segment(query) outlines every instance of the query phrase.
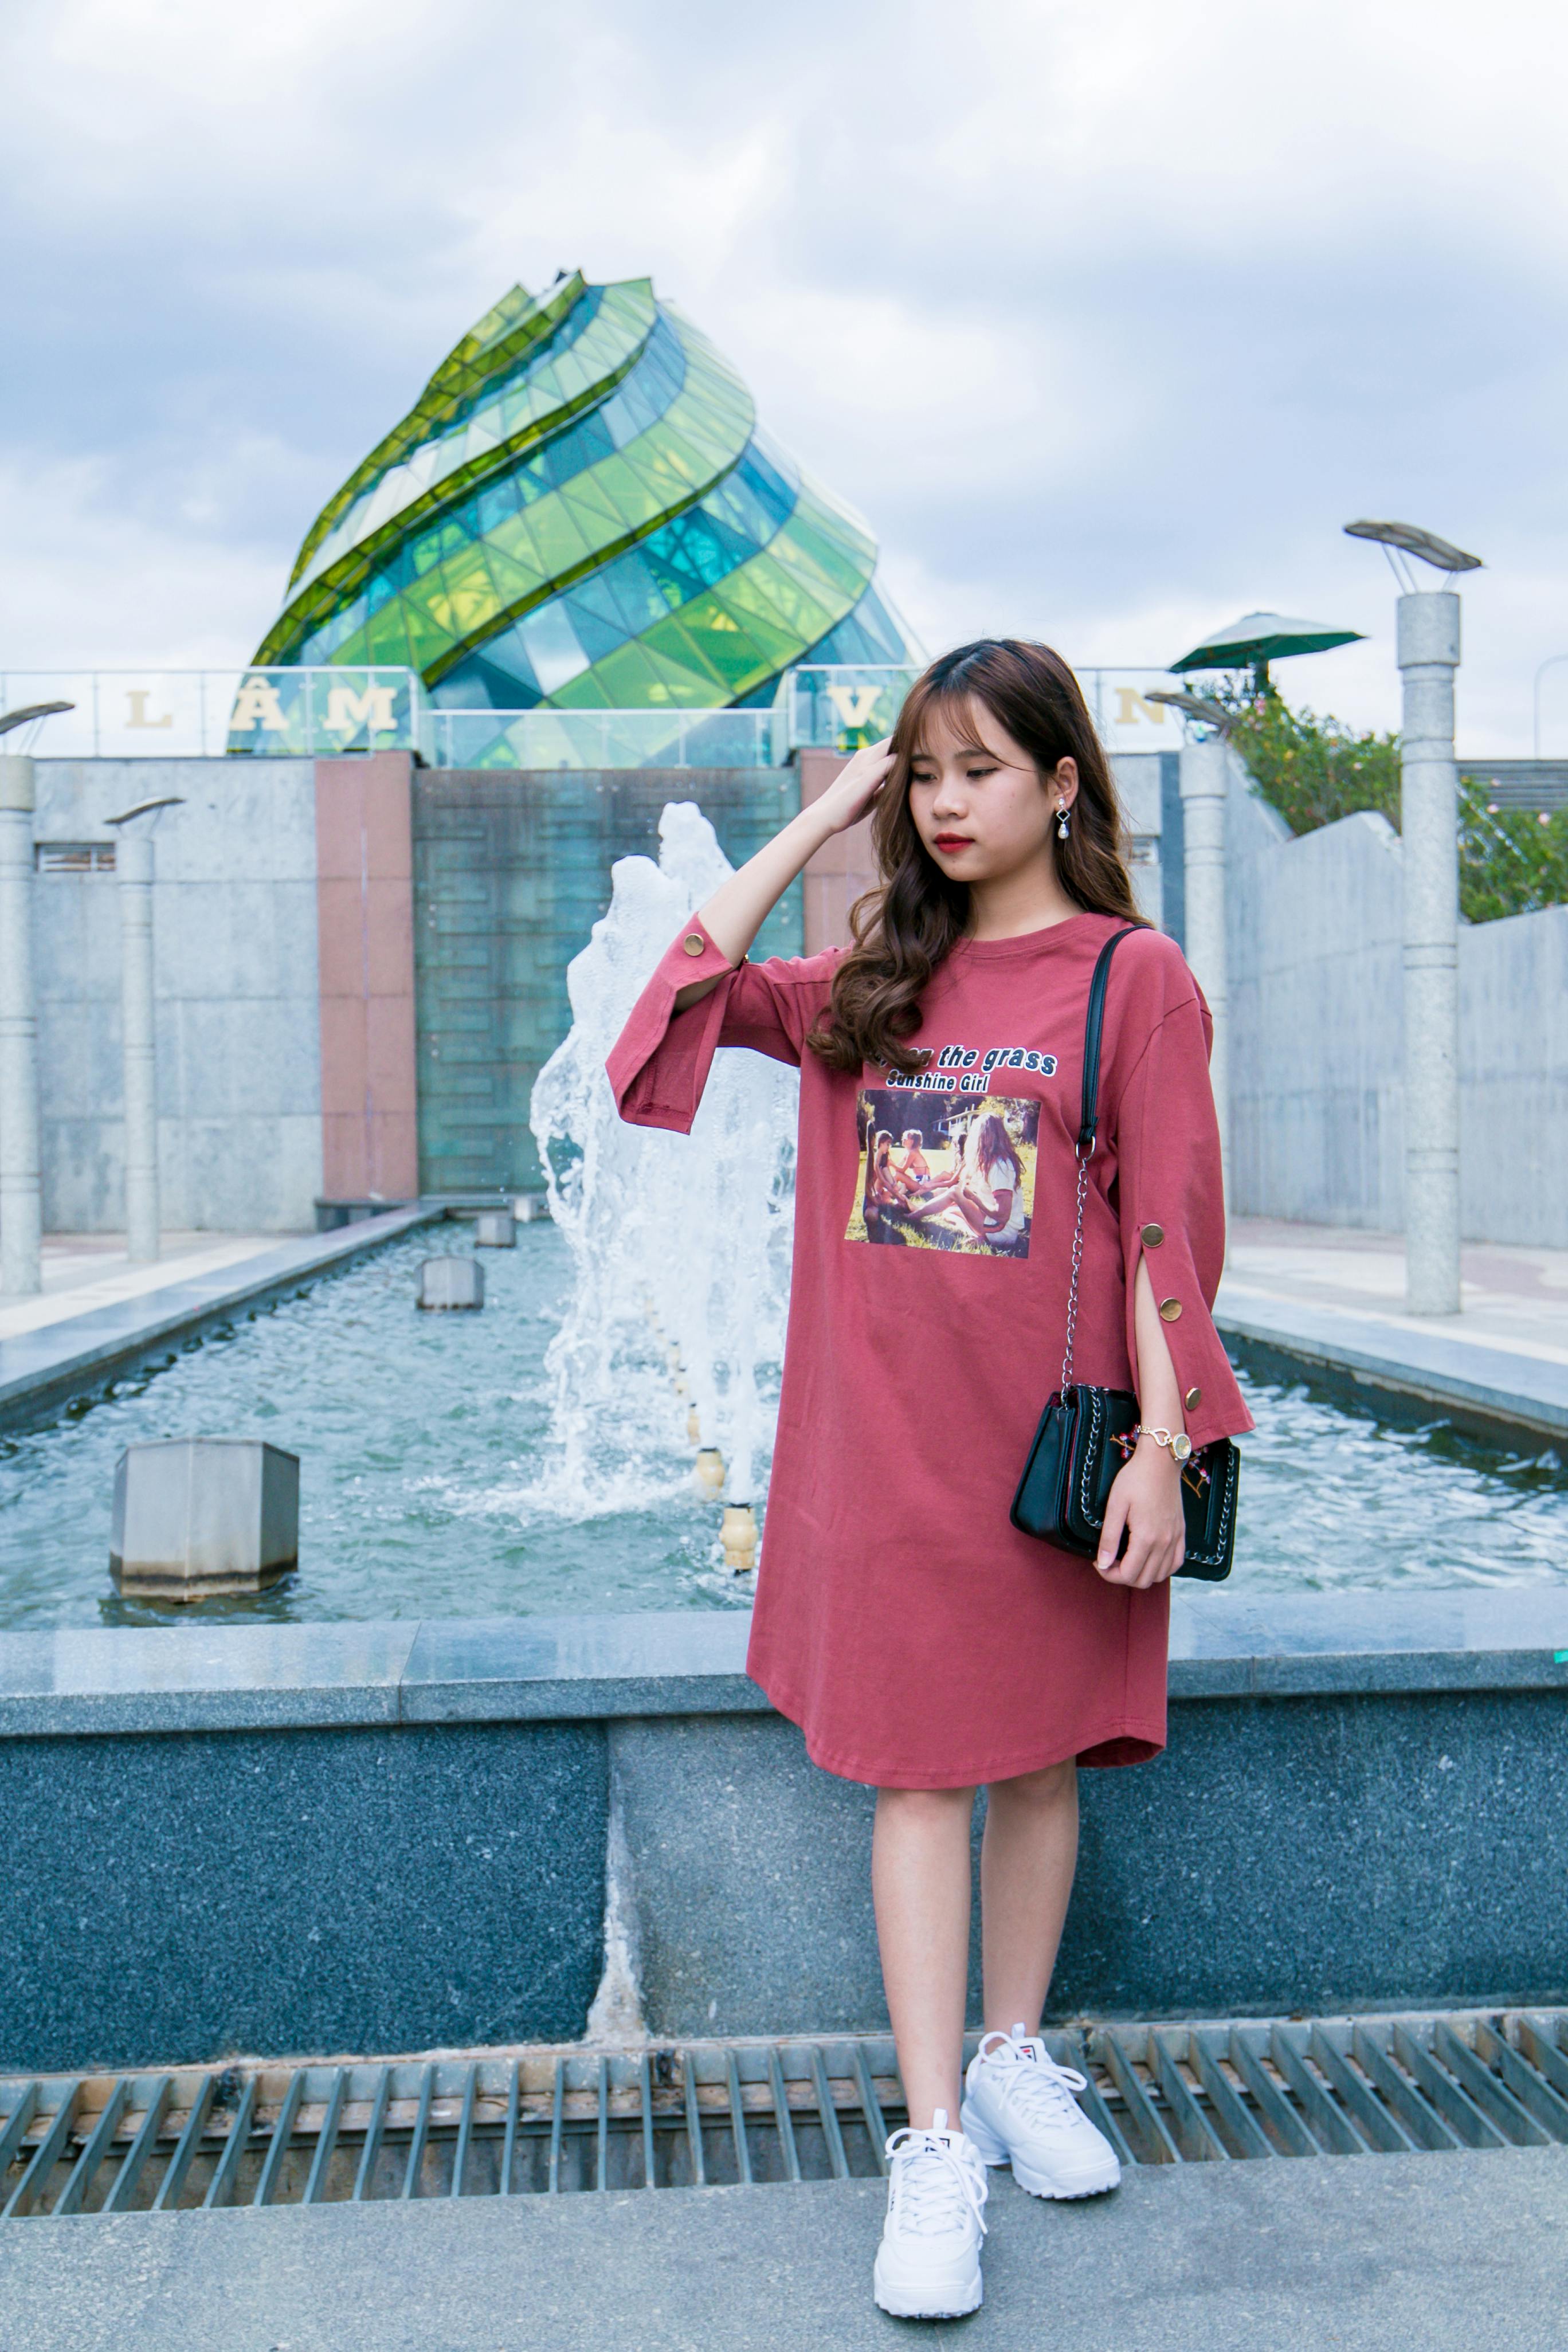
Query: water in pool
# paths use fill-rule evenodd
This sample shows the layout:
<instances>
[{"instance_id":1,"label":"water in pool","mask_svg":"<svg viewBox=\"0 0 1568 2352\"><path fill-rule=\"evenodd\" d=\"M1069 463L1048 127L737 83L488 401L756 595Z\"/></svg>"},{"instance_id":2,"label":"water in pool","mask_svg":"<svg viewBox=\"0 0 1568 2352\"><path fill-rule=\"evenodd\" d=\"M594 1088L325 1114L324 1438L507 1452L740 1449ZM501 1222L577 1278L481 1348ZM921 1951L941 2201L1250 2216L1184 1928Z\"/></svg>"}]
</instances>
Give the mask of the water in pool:
<instances>
[{"instance_id":1,"label":"water in pool","mask_svg":"<svg viewBox=\"0 0 1568 2352\"><path fill-rule=\"evenodd\" d=\"M468 1247L467 1240L410 1236L299 1297L199 1342L48 1427L0 1442L0 1622L8 1627L210 1622L215 1618L306 1620L738 1607L750 1601L750 1584L721 1567L718 1508L695 1492L685 1417L656 1335L598 1438L603 1456L589 1488L552 1446L544 1351L566 1308L572 1276L563 1236L545 1223L520 1229L516 1251L484 1253L488 1303L479 1315L422 1316L414 1307L417 1262L435 1246ZM1235 1586L1284 1590L1568 1581L1568 1477L1552 1454L1529 1457L1482 1445L1439 1423L1411 1429L1338 1408L1310 1389L1243 1380L1259 1429L1246 1443ZM121 1602L108 1580L110 1507L116 1457L133 1440L203 1433L267 1437L301 1456L301 1555L299 1573L266 1597L177 1610ZM762 1369L764 1425L776 1400L776 1370ZM764 1441L757 1463L761 1493L768 1466Z\"/></svg>"}]
</instances>

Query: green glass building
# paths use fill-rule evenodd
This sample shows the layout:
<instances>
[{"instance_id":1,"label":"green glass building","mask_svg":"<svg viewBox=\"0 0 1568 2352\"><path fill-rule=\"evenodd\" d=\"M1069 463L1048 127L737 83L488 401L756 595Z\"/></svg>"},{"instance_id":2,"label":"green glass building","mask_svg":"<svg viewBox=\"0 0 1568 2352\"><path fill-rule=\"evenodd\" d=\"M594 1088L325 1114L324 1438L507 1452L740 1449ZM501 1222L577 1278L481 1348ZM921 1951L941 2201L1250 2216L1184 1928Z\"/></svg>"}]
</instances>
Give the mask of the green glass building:
<instances>
[{"instance_id":1,"label":"green glass building","mask_svg":"<svg viewBox=\"0 0 1568 2352\"><path fill-rule=\"evenodd\" d=\"M782 672L799 662L884 665L919 660L919 649L876 583L877 543L862 520L809 478L759 430L751 395L728 361L644 278L593 287L575 272L537 298L516 287L452 351L412 408L325 506L302 544L283 610L255 656L258 665L404 665L419 674L437 706L465 709L699 709L771 703Z\"/></svg>"}]
</instances>

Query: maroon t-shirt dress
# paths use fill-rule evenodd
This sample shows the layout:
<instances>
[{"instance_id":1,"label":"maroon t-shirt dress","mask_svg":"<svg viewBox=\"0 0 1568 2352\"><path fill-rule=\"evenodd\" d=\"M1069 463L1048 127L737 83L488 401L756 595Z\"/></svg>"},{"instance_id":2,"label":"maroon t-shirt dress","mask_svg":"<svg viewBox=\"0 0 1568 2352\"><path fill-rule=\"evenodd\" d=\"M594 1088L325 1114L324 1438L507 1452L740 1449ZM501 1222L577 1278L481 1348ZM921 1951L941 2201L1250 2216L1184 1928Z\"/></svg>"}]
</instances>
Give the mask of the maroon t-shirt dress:
<instances>
[{"instance_id":1,"label":"maroon t-shirt dress","mask_svg":"<svg viewBox=\"0 0 1568 2352\"><path fill-rule=\"evenodd\" d=\"M927 986L913 1046L929 1054L921 1074L832 1072L804 1044L826 1010L837 952L732 967L695 920L671 946L637 1003L606 1066L623 1118L688 1133L717 1047L745 1047L801 1067L793 1282L778 1427L747 1669L827 1771L875 1786L938 1788L986 1783L1075 1758L1091 1767L1141 1762L1164 1745L1168 1587L1140 1592L1104 1583L1088 1561L1015 1531L1008 1507L1044 1402L1061 1377L1073 1231L1084 1024L1090 972L1118 920L1089 912L1018 939L960 943ZM1225 1255L1220 1149L1208 1069L1210 1016L1179 949L1164 935L1142 929L1116 949L1105 1010L1099 1146L1089 1164L1073 1376L1092 1383L1135 1388L1131 1279L1145 1255L1195 1444L1252 1426L1210 1313ZM680 988L717 975L712 994L677 1013Z\"/></svg>"}]
</instances>

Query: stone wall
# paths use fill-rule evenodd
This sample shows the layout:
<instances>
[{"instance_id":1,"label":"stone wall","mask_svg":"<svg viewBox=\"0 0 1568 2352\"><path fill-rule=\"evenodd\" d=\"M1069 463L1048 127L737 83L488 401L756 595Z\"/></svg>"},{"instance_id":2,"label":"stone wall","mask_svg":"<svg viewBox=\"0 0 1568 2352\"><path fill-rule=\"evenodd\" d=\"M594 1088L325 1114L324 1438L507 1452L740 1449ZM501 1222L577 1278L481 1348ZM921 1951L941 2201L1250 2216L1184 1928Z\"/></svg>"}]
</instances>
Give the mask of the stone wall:
<instances>
[{"instance_id":1,"label":"stone wall","mask_svg":"<svg viewBox=\"0 0 1568 2352\"><path fill-rule=\"evenodd\" d=\"M110 816L165 793L182 798L156 826L153 905L162 1218L165 1228L260 1233L310 1228L321 1180L321 1104L318 1024L315 768L310 761L216 759L37 761L38 864L35 899L45 1229L85 1233L123 1230L120 910L113 872L63 868L59 846L113 844Z\"/></svg>"},{"instance_id":2,"label":"stone wall","mask_svg":"<svg viewBox=\"0 0 1568 2352\"><path fill-rule=\"evenodd\" d=\"M1384 817L1362 813L1300 838L1258 836L1259 802L1234 793L1229 810L1230 1199L1237 1213L1396 1231L1403 1222L1402 844ZM1468 1239L1568 1248L1568 907L1459 929L1462 1222Z\"/></svg>"}]
</instances>

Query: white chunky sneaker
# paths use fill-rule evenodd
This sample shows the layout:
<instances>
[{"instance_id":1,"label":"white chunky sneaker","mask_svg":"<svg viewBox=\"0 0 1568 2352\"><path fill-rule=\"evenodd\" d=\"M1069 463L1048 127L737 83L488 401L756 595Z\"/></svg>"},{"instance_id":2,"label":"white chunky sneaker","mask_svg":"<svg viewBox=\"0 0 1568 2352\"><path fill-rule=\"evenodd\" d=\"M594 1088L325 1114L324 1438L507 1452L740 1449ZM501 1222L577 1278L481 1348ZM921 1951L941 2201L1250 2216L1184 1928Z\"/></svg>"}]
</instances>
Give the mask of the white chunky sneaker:
<instances>
[{"instance_id":1,"label":"white chunky sneaker","mask_svg":"<svg viewBox=\"0 0 1568 2352\"><path fill-rule=\"evenodd\" d=\"M1007 2035L994 2032L984 2037L967 2071L961 2120L964 2133L987 2166L1010 2164L1016 2182L1031 2194L1045 2198L1071 2200L1100 2193L1119 2185L1121 2168L1111 2146L1080 2111L1072 2094L1086 2087L1084 2075L1053 2063L1038 2037L1029 2037L1021 2022Z\"/></svg>"},{"instance_id":2,"label":"white chunky sneaker","mask_svg":"<svg viewBox=\"0 0 1568 2352\"><path fill-rule=\"evenodd\" d=\"M900 2316L934 2319L961 2316L978 2309L984 2298L979 2248L986 2228L981 2212L988 2193L984 2164L963 2133L948 2128L946 2109L937 2109L931 2130L903 2128L889 2137L889 2206L874 2271L875 2301L885 2312Z\"/></svg>"}]
</instances>

